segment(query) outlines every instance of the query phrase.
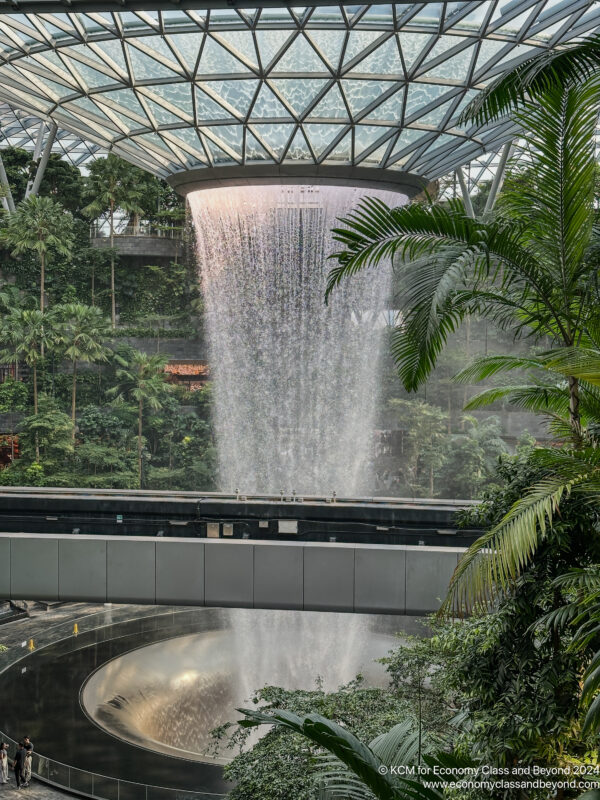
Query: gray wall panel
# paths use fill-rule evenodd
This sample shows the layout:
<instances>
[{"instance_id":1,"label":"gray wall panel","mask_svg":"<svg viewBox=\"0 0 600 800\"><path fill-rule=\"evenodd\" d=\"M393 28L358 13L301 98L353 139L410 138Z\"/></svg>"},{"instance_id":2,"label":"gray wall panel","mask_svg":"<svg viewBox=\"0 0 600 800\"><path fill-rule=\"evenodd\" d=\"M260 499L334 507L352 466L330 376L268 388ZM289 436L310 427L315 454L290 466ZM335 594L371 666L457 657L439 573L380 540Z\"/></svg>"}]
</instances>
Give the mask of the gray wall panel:
<instances>
[{"instance_id":1,"label":"gray wall panel","mask_svg":"<svg viewBox=\"0 0 600 800\"><path fill-rule=\"evenodd\" d=\"M107 597L112 602L130 602L155 603L155 541L146 541L133 538L129 540L122 540L109 539L107 543Z\"/></svg>"},{"instance_id":2,"label":"gray wall panel","mask_svg":"<svg viewBox=\"0 0 600 800\"><path fill-rule=\"evenodd\" d=\"M303 549L293 546L261 545L254 547L254 606L260 608L302 609L303 605Z\"/></svg>"},{"instance_id":3,"label":"gray wall panel","mask_svg":"<svg viewBox=\"0 0 600 800\"><path fill-rule=\"evenodd\" d=\"M204 543L198 540L180 541L167 541L156 542L156 603L161 604L204 605Z\"/></svg>"},{"instance_id":4,"label":"gray wall panel","mask_svg":"<svg viewBox=\"0 0 600 800\"><path fill-rule=\"evenodd\" d=\"M0 539L0 597L5 598L9 598L11 595L11 572L10 557L11 541L9 538Z\"/></svg>"},{"instance_id":5,"label":"gray wall panel","mask_svg":"<svg viewBox=\"0 0 600 800\"><path fill-rule=\"evenodd\" d=\"M406 614L423 613L439 609L440 601L444 597L451 577L457 563L457 550L450 550L444 551L438 548L429 551L426 547L406 550Z\"/></svg>"},{"instance_id":6,"label":"gray wall panel","mask_svg":"<svg viewBox=\"0 0 600 800\"><path fill-rule=\"evenodd\" d=\"M253 607L253 544L232 543L216 540L205 542L205 605L219 606L248 607Z\"/></svg>"},{"instance_id":7,"label":"gray wall panel","mask_svg":"<svg viewBox=\"0 0 600 800\"><path fill-rule=\"evenodd\" d=\"M329 610L352 611L354 602L354 548L334 545L332 546L306 546L304 552L304 608L308 610Z\"/></svg>"},{"instance_id":8,"label":"gray wall panel","mask_svg":"<svg viewBox=\"0 0 600 800\"><path fill-rule=\"evenodd\" d=\"M355 553L355 585L354 606L355 612L374 613L394 613L403 614L405 607L405 579L406 551L402 550L374 549L357 549Z\"/></svg>"},{"instance_id":9,"label":"gray wall panel","mask_svg":"<svg viewBox=\"0 0 600 800\"><path fill-rule=\"evenodd\" d=\"M74 537L59 540L59 600L76 601L83 597L88 601L107 602L107 541L100 539L81 539Z\"/></svg>"},{"instance_id":10,"label":"gray wall panel","mask_svg":"<svg viewBox=\"0 0 600 800\"><path fill-rule=\"evenodd\" d=\"M46 537L16 536L11 543L11 596L16 599L41 599L51 601L58 601L58 539Z\"/></svg>"}]
</instances>

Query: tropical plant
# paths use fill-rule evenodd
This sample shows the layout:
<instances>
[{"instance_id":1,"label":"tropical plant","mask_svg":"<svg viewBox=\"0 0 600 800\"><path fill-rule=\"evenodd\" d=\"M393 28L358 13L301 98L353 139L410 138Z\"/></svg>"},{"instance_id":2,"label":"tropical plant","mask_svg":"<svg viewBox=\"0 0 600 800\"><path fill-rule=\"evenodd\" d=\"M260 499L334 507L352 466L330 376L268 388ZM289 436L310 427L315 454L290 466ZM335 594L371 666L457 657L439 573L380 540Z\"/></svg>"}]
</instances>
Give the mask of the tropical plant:
<instances>
[{"instance_id":1,"label":"tropical plant","mask_svg":"<svg viewBox=\"0 0 600 800\"><path fill-rule=\"evenodd\" d=\"M95 363L107 360L110 350L105 344L109 331L108 325L101 312L97 307L76 303L71 303L57 306L55 310L59 324L57 329L59 341L65 347L64 356L71 362L72 370L71 417L73 427L73 439L75 435L77 377L77 367L79 362L90 363Z\"/></svg>"},{"instance_id":2,"label":"tropical plant","mask_svg":"<svg viewBox=\"0 0 600 800\"><path fill-rule=\"evenodd\" d=\"M0 330L0 358L5 361L23 362L32 369L33 386L34 415L38 415L38 368L43 358L43 351L54 346L57 340L56 325L56 319L52 312L44 313L38 310L23 310L15 309L3 318ZM36 446L36 460L39 460L39 447Z\"/></svg>"},{"instance_id":3,"label":"tropical plant","mask_svg":"<svg viewBox=\"0 0 600 800\"><path fill-rule=\"evenodd\" d=\"M582 492L589 484L591 452L576 452L585 445L581 403L581 375L585 380L586 401L591 405L596 393L588 376L577 370L572 354L581 346L599 350L597 315L595 207L595 130L598 116L599 82L595 77L580 84L555 77L548 85L542 85L533 100L520 98L514 117L521 127L528 157L510 175L498 214L476 220L465 214L460 203L452 202L446 206L429 204L390 209L378 199L366 200L333 234L344 248L334 256L339 264L329 273L328 294L343 278L392 256L398 259L405 305L401 326L396 331L392 349L405 387L413 391L426 380L448 337L470 313L486 316L516 336L527 335L561 351L530 362L564 376L564 395L572 450L539 455L542 479L501 522L470 548L452 580L447 608L489 599L495 589L505 589L530 562L544 537L560 499L574 489L574 479ZM483 377L503 368L523 367L523 359L481 359L468 377ZM531 394L541 406L553 390L539 387ZM580 476L574 477L574 466L585 466Z\"/></svg>"},{"instance_id":4,"label":"tropical plant","mask_svg":"<svg viewBox=\"0 0 600 800\"><path fill-rule=\"evenodd\" d=\"M114 241L115 227L115 212L119 209L128 213L142 213L143 190L139 183L137 171L134 167L111 153L105 158L96 160L91 164L88 179L87 193L90 201L83 210L89 217L97 218L108 211L109 230L111 254L110 276L111 318L112 328L116 327L115 261Z\"/></svg>"},{"instance_id":5,"label":"tropical plant","mask_svg":"<svg viewBox=\"0 0 600 800\"><path fill-rule=\"evenodd\" d=\"M39 258L40 270L40 311L44 313L45 303L45 278L48 255L53 250L60 255L69 256L73 245L73 219L70 213L65 210L60 203L49 197L31 196L21 202L14 213L9 216L7 225L0 234L0 238L12 251L12 255L19 255L27 251L34 251Z\"/></svg>"},{"instance_id":6,"label":"tropical plant","mask_svg":"<svg viewBox=\"0 0 600 800\"><path fill-rule=\"evenodd\" d=\"M110 389L108 393L118 403L127 400L133 401L137 407L138 416L137 429L138 475L138 485L142 489L143 481L143 422L144 406L156 411L160 409L167 394L172 390L172 386L166 382L166 376L164 370L168 357L159 354L149 355L140 351L133 351L128 359L116 356L120 365L116 371L117 385Z\"/></svg>"}]
</instances>

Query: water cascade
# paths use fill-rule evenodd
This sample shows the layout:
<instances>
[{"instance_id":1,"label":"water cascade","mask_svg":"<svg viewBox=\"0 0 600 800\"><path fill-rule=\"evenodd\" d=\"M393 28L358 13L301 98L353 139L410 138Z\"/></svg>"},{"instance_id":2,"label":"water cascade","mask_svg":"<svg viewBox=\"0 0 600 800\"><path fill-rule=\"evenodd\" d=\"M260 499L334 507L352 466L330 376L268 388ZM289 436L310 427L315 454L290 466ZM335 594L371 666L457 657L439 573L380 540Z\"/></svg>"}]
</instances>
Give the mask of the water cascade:
<instances>
[{"instance_id":1,"label":"water cascade","mask_svg":"<svg viewBox=\"0 0 600 800\"><path fill-rule=\"evenodd\" d=\"M210 363L215 389L215 422L219 459L220 488L227 492L238 488L244 493L280 493L358 495L371 492L372 481L370 465L379 386L384 327L381 313L388 307L392 269L380 268L346 280L324 305L326 277L333 263L327 259L336 246L329 231L366 195L379 195L386 203L396 205L406 200L401 195L347 187L280 185L217 188L195 192L188 196L196 230L200 272L205 302Z\"/></svg>"}]
</instances>

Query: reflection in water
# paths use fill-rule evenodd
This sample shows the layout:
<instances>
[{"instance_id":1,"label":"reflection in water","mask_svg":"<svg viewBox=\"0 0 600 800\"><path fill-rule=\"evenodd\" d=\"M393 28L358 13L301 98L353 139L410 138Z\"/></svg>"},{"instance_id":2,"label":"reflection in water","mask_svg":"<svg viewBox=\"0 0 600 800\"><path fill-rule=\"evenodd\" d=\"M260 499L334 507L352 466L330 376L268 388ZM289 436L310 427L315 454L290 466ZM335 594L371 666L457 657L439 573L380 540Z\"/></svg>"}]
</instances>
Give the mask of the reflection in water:
<instances>
[{"instance_id":1,"label":"reflection in water","mask_svg":"<svg viewBox=\"0 0 600 800\"><path fill-rule=\"evenodd\" d=\"M386 685L386 675L382 666L373 662L397 643L393 634L406 629L407 619L398 617L297 611L211 609L212 629L170 639L129 652L106 664L90 677L82 691L82 705L93 720L114 735L147 748L195 760L209 760L206 752L211 743L209 731L225 722L239 719L236 708L247 704L254 690L267 685L276 685L291 689L313 689L319 678L325 691L333 690L361 673L369 686Z\"/></svg>"}]
</instances>

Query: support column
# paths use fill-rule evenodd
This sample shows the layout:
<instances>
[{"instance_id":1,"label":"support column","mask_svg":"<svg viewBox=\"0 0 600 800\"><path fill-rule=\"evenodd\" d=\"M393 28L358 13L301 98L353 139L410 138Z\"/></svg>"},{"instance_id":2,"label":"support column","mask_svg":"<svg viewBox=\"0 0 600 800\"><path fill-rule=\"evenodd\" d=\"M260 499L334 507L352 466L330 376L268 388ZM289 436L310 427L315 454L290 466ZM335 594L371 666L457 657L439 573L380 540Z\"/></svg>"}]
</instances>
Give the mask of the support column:
<instances>
[{"instance_id":1,"label":"support column","mask_svg":"<svg viewBox=\"0 0 600 800\"><path fill-rule=\"evenodd\" d=\"M31 195L36 196L39 190L52 149L57 131L57 125L52 120L50 123L50 127L43 151L30 192Z\"/></svg>"},{"instance_id":2,"label":"support column","mask_svg":"<svg viewBox=\"0 0 600 800\"><path fill-rule=\"evenodd\" d=\"M462 197L465 208L466 213L468 217L474 218L475 216L474 211L469 193L467 187L463 172L461 167L457 167L456 174L458 178L461 190Z\"/></svg>"},{"instance_id":3,"label":"support column","mask_svg":"<svg viewBox=\"0 0 600 800\"><path fill-rule=\"evenodd\" d=\"M502 151L500 159L485 207L484 214L491 212L494 207L497 195L502 187L504 180L508 161L512 154L513 150L513 141L506 143Z\"/></svg>"},{"instance_id":4,"label":"support column","mask_svg":"<svg viewBox=\"0 0 600 800\"><path fill-rule=\"evenodd\" d=\"M15 206L7 175L2 158L0 153L0 184L6 192L6 195L2 197L2 206L10 213L15 213Z\"/></svg>"},{"instance_id":5,"label":"support column","mask_svg":"<svg viewBox=\"0 0 600 800\"><path fill-rule=\"evenodd\" d=\"M46 123L41 120L39 127L33 154L32 158L32 162L37 165L41 156L42 149L45 131L46 131ZM34 179L31 175L26 186L25 195L25 199L30 195Z\"/></svg>"}]
</instances>

